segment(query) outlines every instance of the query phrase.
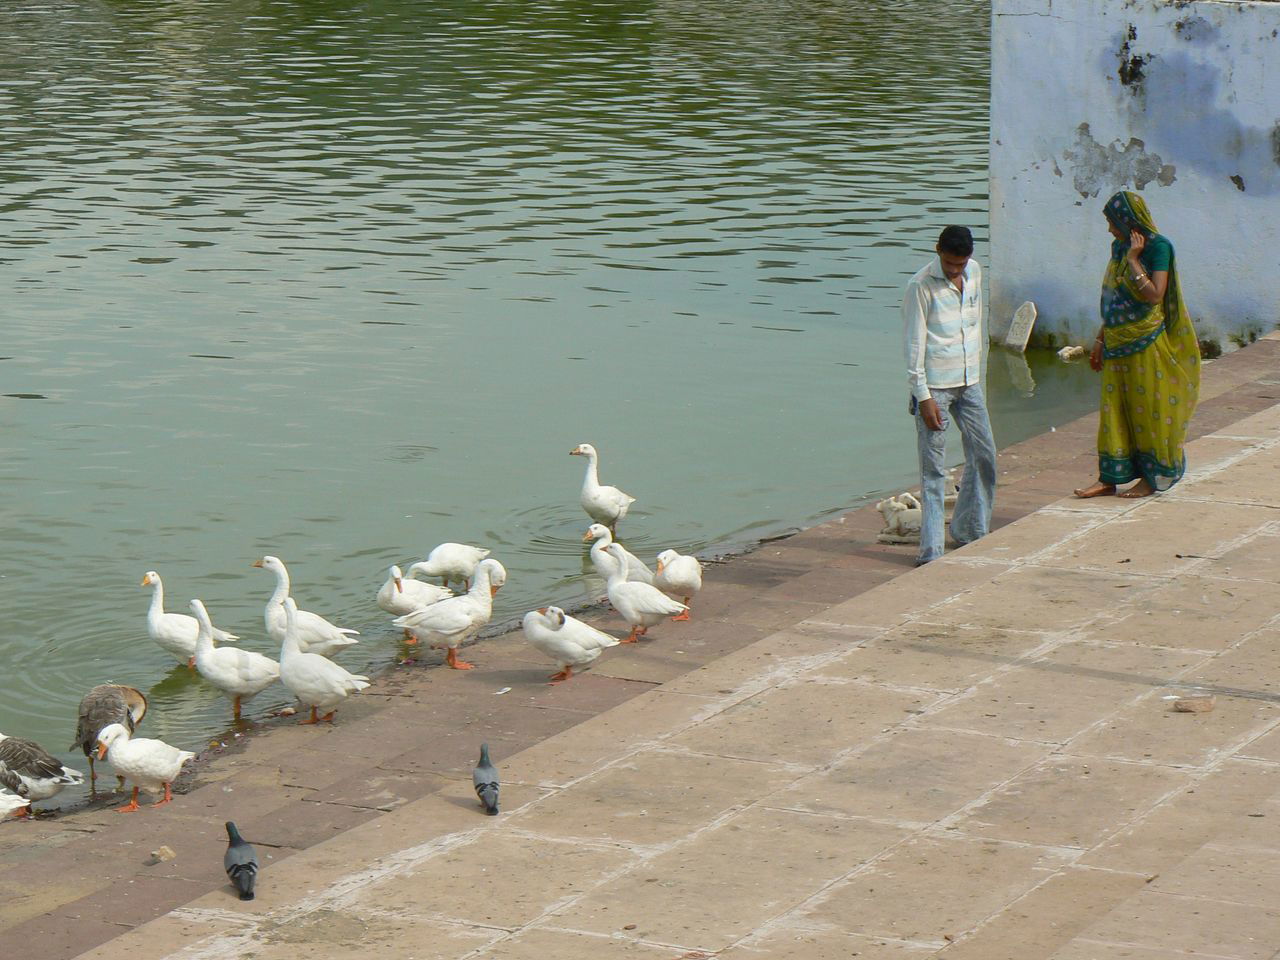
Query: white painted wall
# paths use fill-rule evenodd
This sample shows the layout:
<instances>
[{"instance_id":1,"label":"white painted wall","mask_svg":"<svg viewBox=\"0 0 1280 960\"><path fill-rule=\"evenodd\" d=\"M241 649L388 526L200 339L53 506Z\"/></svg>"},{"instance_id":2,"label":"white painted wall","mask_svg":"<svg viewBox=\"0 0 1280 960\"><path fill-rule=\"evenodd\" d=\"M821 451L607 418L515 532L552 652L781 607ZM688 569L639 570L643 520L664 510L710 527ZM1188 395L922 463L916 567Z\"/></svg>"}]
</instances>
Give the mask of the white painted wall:
<instances>
[{"instance_id":1,"label":"white painted wall","mask_svg":"<svg viewBox=\"0 0 1280 960\"><path fill-rule=\"evenodd\" d=\"M1273 330L1280 316L1280 2L1223 2L1212 0L993 0L990 190L991 208L990 284L993 334L999 334L1020 302L1032 299L1040 310L1036 330L1066 333L1070 342L1085 342L1097 330L1099 289L1111 242L1101 210L1104 202L1117 189L1137 189L1145 198L1161 232L1172 240L1189 309L1205 336L1226 340L1232 334Z\"/></svg>"}]
</instances>

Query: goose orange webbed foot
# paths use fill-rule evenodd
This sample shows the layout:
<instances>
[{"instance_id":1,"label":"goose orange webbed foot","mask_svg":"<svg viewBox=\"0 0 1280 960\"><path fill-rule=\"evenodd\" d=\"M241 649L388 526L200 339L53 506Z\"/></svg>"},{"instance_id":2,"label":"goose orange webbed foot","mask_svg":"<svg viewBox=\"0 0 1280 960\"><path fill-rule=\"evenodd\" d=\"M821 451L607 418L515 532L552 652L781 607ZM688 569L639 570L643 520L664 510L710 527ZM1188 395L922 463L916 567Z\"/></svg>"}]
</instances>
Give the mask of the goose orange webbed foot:
<instances>
[{"instance_id":1,"label":"goose orange webbed foot","mask_svg":"<svg viewBox=\"0 0 1280 960\"><path fill-rule=\"evenodd\" d=\"M475 669L475 665L458 659L456 649L451 647L447 649L446 660L446 664L453 669L464 670L468 670Z\"/></svg>"},{"instance_id":2,"label":"goose orange webbed foot","mask_svg":"<svg viewBox=\"0 0 1280 960\"><path fill-rule=\"evenodd\" d=\"M555 685L564 681L572 677L572 670L571 666L567 666L560 671L548 677L549 685Z\"/></svg>"}]
</instances>

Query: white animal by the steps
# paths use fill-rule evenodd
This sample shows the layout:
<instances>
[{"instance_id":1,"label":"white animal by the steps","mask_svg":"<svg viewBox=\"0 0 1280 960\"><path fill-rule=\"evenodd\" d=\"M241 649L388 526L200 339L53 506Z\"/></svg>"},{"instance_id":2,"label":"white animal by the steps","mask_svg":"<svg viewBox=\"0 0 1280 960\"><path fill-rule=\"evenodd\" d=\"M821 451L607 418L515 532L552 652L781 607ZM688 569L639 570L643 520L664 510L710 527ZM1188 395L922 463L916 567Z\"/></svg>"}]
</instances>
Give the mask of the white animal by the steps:
<instances>
[{"instance_id":1,"label":"white animal by the steps","mask_svg":"<svg viewBox=\"0 0 1280 960\"><path fill-rule=\"evenodd\" d=\"M570 455L583 456L587 458L587 465L580 497L581 504L586 513L595 521L615 530L618 522L626 516L631 505L636 499L614 486L603 485L599 482L598 467L599 456L594 446L588 443L582 443L570 451Z\"/></svg>"},{"instance_id":2,"label":"white animal by the steps","mask_svg":"<svg viewBox=\"0 0 1280 960\"><path fill-rule=\"evenodd\" d=\"M208 614L201 600L193 599L190 605L200 627L195 659L197 672L233 702L233 719L240 720L243 702L255 696L277 681L280 675L280 665L273 659L252 651L226 647L215 647Z\"/></svg>"},{"instance_id":3,"label":"white animal by the steps","mask_svg":"<svg viewBox=\"0 0 1280 960\"><path fill-rule=\"evenodd\" d=\"M432 549L425 560L416 562L410 566L408 574L411 578L416 574L429 577L440 577L447 588L449 582L461 581L464 585L464 590L470 588L476 566L491 553L489 549L453 542L444 542Z\"/></svg>"},{"instance_id":4,"label":"white animal by the steps","mask_svg":"<svg viewBox=\"0 0 1280 960\"><path fill-rule=\"evenodd\" d=\"M687 606L702 587L702 568L700 562L693 556L683 555L672 549L668 549L658 555L654 585L671 597L679 599ZM689 620L689 614L688 610L673 619L678 620Z\"/></svg>"},{"instance_id":5,"label":"white animal by the steps","mask_svg":"<svg viewBox=\"0 0 1280 960\"><path fill-rule=\"evenodd\" d=\"M81 785L84 781L84 776L80 771L65 766L37 743L31 740L0 735L0 788L4 788L25 799L26 804L54 797L68 785Z\"/></svg>"},{"instance_id":6,"label":"white animal by the steps","mask_svg":"<svg viewBox=\"0 0 1280 960\"><path fill-rule=\"evenodd\" d=\"M285 636L282 642L280 665L280 680L304 707L310 707L311 718L301 722L313 724L324 718L332 723L334 711L346 698L367 688L371 684L367 677L353 674L338 664L322 656L301 651L298 640L299 628L298 610L292 598L286 598L283 605L286 618ZM323 718L317 715L322 711L326 714Z\"/></svg>"},{"instance_id":7,"label":"white animal by the steps","mask_svg":"<svg viewBox=\"0 0 1280 960\"><path fill-rule=\"evenodd\" d=\"M125 726L117 723L109 725L98 733L99 759L107 759L115 770L134 785L130 804L118 809L127 812L138 810L137 800L139 789L154 791L163 789L164 797L153 806L166 804L172 800L171 785L179 774L183 765L196 754L180 750L160 740L131 737Z\"/></svg>"},{"instance_id":8,"label":"white animal by the steps","mask_svg":"<svg viewBox=\"0 0 1280 960\"><path fill-rule=\"evenodd\" d=\"M301 652L330 656L347 646L357 644L358 630L338 627L318 614L298 609L297 614L297 638ZM283 601L290 596L290 578L286 567L278 557L267 555L252 564L274 573L277 581L275 590L266 603L264 619L268 635L273 642L283 644L286 628L286 616Z\"/></svg>"},{"instance_id":9,"label":"white animal by the steps","mask_svg":"<svg viewBox=\"0 0 1280 960\"><path fill-rule=\"evenodd\" d=\"M530 644L557 664L560 670L548 678L553 684L570 678L574 667L584 667L597 660L605 648L619 645L619 640L566 614L561 608L552 606L528 612L523 618L522 627L525 637Z\"/></svg>"},{"instance_id":10,"label":"white animal by the steps","mask_svg":"<svg viewBox=\"0 0 1280 960\"><path fill-rule=\"evenodd\" d=\"M623 642L633 643L652 626L662 621L665 617L679 614L688 609L686 605L670 598L652 585L625 580L623 557L618 543L609 546L609 551L619 563L608 582L607 589L609 601L631 628L630 634Z\"/></svg>"},{"instance_id":11,"label":"white animal by the steps","mask_svg":"<svg viewBox=\"0 0 1280 960\"><path fill-rule=\"evenodd\" d=\"M193 666L199 627L197 621L190 615L164 612L164 589L162 580L156 571L147 571L140 585L153 587L152 597L147 616L148 633L157 644L181 663ZM239 637L214 627L213 632L214 639L220 643L237 641Z\"/></svg>"},{"instance_id":12,"label":"white animal by the steps","mask_svg":"<svg viewBox=\"0 0 1280 960\"><path fill-rule=\"evenodd\" d=\"M446 663L454 669L472 669L473 665L457 659L457 648L489 622L492 615L492 598L506 578L505 569L494 559L486 558L477 565L469 591L465 594L444 600L396 619L392 622L397 626L410 630L420 639L432 646L446 648Z\"/></svg>"},{"instance_id":13,"label":"white animal by the steps","mask_svg":"<svg viewBox=\"0 0 1280 960\"><path fill-rule=\"evenodd\" d=\"M607 582L617 563L608 551L609 546L616 543L608 528L604 524L594 523L588 529L583 538L585 542L592 542L590 557L598 577ZM616 544L622 549L626 563L626 580L652 584L655 576L654 572L641 560L620 544Z\"/></svg>"},{"instance_id":14,"label":"white animal by the steps","mask_svg":"<svg viewBox=\"0 0 1280 960\"><path fill-rule=\"evenodd\" d=\"M445 587L404 576L399 565L392 565L389 569L388 577L378 592L376 598L377 605L386 612L396 616L401 616L453 596L452 592Z\"/></svg>"},{"instance_id":15,"label":"white animal by the steps","mask_svg":"<svg viewBox=\"0 0 1280 960\"><path fill-rule=\"evenodd\" d=\"M879 541L892 543L919 542L922 515L920 502L910 493L905 492L895 497L882 500L876 504L876 509L881 513L885 526L878 536Z\"/></svg>"}]
</instances>

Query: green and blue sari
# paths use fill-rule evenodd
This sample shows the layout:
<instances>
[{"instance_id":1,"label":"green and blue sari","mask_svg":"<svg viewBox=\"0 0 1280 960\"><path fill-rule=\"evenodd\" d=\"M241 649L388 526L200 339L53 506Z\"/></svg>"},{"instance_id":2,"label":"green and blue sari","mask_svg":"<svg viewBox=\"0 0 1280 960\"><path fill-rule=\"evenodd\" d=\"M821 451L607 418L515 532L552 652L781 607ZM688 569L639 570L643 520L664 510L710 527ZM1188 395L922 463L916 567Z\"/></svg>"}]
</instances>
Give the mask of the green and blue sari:
<instances>
[{"instance_id":1,"label":"green and blue sari","mask_svg":"<svg viewBox=\"0 0 1280 960\"><path fill-rule=\"evenodd\" d=\"M1112 196L1104 208L1105 215L1126 237L1114 242L1102 286L1101 311L1104 338L1101 405L1098 441L1100 482L1119 485L1142 478L1156 491L1167 490L1185 473L1184 443L1187 427L1199 397L1200 363L1198 339L1182 297L1172 243L1159 234L1142 197L1125 190ZM1153 304L1141 300L1126 261L1132 229L1146 236L1146 244L1139 258L1149 276L1162 270L1169 274L1163 301Z\"/></svg>"}]
</instances>

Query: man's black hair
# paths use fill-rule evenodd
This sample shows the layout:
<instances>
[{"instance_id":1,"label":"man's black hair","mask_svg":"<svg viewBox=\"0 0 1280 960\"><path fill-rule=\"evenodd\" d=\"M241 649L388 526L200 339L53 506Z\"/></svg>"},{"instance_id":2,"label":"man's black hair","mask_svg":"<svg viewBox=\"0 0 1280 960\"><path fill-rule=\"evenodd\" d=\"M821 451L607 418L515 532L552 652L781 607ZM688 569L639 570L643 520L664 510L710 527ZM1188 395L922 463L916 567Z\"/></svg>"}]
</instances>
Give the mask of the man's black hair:
<instances>
[{"instance_id":1,"label":"man's black hair","mask_svg":"<svg viewBox=\"0 0 1280 960\"><path fill-rule=\"evenodd\" d=\"M940 234L938 242L938 248L940 252L953 256L967 257L972 255L974 248L974 241L970 230L963 226L952 225L946 227Z\"/></svg>"}]
</instances>

